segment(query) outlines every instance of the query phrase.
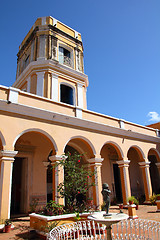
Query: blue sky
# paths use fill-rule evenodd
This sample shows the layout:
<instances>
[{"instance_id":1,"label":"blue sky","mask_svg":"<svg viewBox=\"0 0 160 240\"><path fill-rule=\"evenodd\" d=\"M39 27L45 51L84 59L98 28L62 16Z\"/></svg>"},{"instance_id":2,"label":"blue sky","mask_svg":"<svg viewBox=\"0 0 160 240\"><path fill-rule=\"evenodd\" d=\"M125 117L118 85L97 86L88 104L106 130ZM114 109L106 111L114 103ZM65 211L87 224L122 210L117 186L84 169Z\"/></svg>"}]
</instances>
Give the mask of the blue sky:
<instances>
[{"instance_id":1,"label":"blue sky","mask_svg":"<svg viewBox=\"0 0 160 240\"><path fill-rule=\"evenodd\" d=\"M52 16L78 31L82 34L84 49L85 72L89 78L89 85L87 93L88 109L122 119L144 125L150 124L160 120L160 111L159 107L160 97L160 9L160 0L154 0L83 0L79 1L67 0L54 0L50 1L46 0L11 1L2 1L0 5L0 19L1 23L0 46L0 64L1 68L0 85L11 86L15 80L16 70L16 55L18 51L18 47L25 36L38 17L47 16Z\"/></svg>"}]
</instances>

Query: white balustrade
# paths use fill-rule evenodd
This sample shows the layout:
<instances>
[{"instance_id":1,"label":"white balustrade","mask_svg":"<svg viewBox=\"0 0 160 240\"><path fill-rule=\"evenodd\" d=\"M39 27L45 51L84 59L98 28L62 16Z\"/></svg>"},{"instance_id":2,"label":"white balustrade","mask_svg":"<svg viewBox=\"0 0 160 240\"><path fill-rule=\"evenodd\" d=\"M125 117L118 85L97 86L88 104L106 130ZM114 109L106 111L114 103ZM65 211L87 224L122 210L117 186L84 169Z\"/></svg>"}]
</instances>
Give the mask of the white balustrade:
<instances>
[{"instance_id":1,"label":"white balustrade","mask_svg":"<svg viewBox=\"0 0 160 240\"><path fill-rule=\"evenodd\" d=\"M139 219L135 219L133 220L124 220L116 224L112 225L112 239L115 240L149 240L156 240L160 239L160 222L153 221L149 220ZM106 231L105 226L97 223L93 221L78 221L78 222L61 225L52 229L48 235L47 239L50 240L54 239L55 240L66 240L71 239L75 240L76 239L81 240L106 239L107 235Z\"/></svg>"}]
</instances>

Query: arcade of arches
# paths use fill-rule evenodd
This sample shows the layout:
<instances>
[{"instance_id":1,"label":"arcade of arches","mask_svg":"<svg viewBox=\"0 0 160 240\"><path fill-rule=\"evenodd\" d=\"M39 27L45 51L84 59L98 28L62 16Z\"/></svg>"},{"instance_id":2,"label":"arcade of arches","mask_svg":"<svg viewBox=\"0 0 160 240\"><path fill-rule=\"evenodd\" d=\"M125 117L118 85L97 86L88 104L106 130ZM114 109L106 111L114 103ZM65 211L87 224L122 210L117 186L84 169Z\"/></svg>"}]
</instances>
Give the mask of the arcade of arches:
<instances>
[{"instance_id":1,"label":"arcade of arches","mask_svg":"<svg viewBox=\"0 0 160 240\"><path fill-rule=\"evenodd\" d=\"M111 197L112 200L117 199L117 201L127 204L127 198L132 195L149 201L149 197L153 192L158 193L160 192L159 186L160 178L160 159L159 154L156 149L150 148L146 159L142 149L135 145L130 146L127 151L126 158L124 158L124 149L119 146L116 142L107 142L102 144L98 156L96 146L93 145L90 140L84 137L71 137L64 145L61 152L58 152L59 147L53 137L52 137L44 132L28 130L19 135L16 139L13 151L8 151L4 148L2 139L0 142L1 153L1 194L3 191L2 182L9 181L5 178L5 172L6 170L6 175L10 180L8 186L8 194L11 200L10 209L10 214L24 213L29 212L30 204L34 198L38 198L38 206L44 206L46 202L52 199L60 203L64 203L65 200L57 197L56 187L62 180L63 182L64 173L63 169L59 169L58 174L55 174L55 168L53 168L55 162L61 159L62 154L69 152L73 153L76 151L81 154L84 154L83 159L83 164L85 164L93 169L97 168L96 185L89 194L93 198L95 205L100 206L102 203L101 189L102 183L107 182L109 185L112 192ZM1 208L4 203L2 198L1 203ZM8 174L7 169L11 169ZM4 174L2 174L3 169Z\"/></svg>"}]
</instances>

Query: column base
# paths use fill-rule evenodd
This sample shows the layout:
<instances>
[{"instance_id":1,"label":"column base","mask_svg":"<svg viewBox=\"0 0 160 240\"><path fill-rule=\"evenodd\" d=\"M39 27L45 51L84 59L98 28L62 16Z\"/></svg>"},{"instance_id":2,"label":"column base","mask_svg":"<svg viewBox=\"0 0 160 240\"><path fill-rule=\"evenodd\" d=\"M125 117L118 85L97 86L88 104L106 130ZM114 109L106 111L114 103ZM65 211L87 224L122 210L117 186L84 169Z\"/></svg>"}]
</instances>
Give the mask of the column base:
<instances>
[{"instance_id":1,"label":"column base","mask_svg":"<svg viewBox=\"0 0 160 240\"><path fill-rule=\"evenodd\" d=\"M138 219L138 216L136 215L134 216L130 216L129 219Z\"/></svg>"},{"instance_id":2,"label":"column base","mask_svg":"<svg viewBox=\"0 0 160 240\"><path fill-rule=\"evenodd\" d=\"M146 202L145 200L143 204L146 205L150 205L152 203L148 200L146 200Z\"/></svg>"}]
</instances>

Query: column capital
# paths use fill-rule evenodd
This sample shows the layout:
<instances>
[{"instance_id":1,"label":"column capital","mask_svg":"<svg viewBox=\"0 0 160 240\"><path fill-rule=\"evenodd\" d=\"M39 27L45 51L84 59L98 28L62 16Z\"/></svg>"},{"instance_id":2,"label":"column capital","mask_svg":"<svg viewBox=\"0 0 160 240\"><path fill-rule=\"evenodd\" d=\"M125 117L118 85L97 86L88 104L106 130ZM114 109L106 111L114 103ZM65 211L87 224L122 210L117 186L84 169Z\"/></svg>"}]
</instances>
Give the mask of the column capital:
<instances>
[{"instance_id":1,"label":"column capital","mask_svg":"<svg viewBox=\"0 0 160 240\"><path fill-rule=\"evenodd\" d=\"M155 165L158 166L156 167L160 169L160 161L159 163L155 163Z\"/></svg>"},{"instance_id":2,"label":"column capital","mask_svg":"<svg viewBox=\"0 0 160 240\"><path fill-rule=\"evenodd\" d=\"M138 162L138 163L140 166L140 168L145 168L149 167L150 163L149 161L147 162Z\"/></svg>"},{"instance_id":3,"label":"column capital","mask_svg":"<svg viewBox=\"0 0 160 240\"><path fill-rule=\"evenodd\" d=\"M40 76L44 77L45 71L41 71L43 72L36 72L37 77L38 76Z\"/></svg>"},{"instance_id":4,"label":"column capital","mask_svg":"<svg viewBox=\"0 0 160 240\"><path fill-rule=\"evenodd\" d=\"M50 162L46 161L44 161L42 162L46 170L47 170L48 166L49 166Z\"/></svg>"},{"instance_id":5,"label":"column capital","mask_svg":"<svg viewBox=\"0 0 160 240\"><path fill-rule=\"evenodd\" d=\"M119 168L124 167L129 167L130 161L131 160L119 160L121 161L116 161L117 165L118 163Z\"/></svg>"},{"instance_id":6,"label":"column capital","mask_svg":"<svg viewBox=\"0 0 160 240\"><path fill-rule=\"evenodd\" d=\"M59 161L61 161L63 159L67 159L67 156L63 155L52 155L54 156L50 156L49 159L50 160L52 165Z\"/></svg>"},{"instance_id":7,"label":"column capital","mask_svg":"<svg viewBox=\"0 0 160 240\"><path fill-rule=\"evenodd\" d=\"M105 158L93 158L86 160L92 165L100 165L101 166L104 159Z\"/></svg>"},{"instance_id":8,"label":"column capital","mask_svg":"<svg viewBox=\"0 0 160 240\"><path fill-rule=\"evenodd\" d=\"M18 151L3 150L1 151L0 152L0 160L5 161L12 161L13 162L14 161L14 157L17 155Z\"/></svg>"}]
</instances>

